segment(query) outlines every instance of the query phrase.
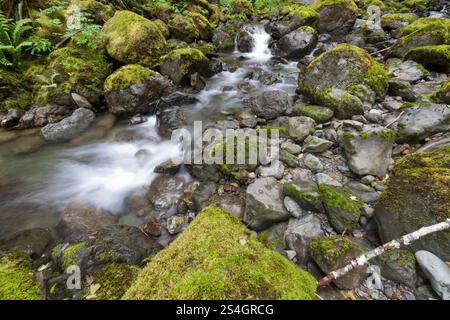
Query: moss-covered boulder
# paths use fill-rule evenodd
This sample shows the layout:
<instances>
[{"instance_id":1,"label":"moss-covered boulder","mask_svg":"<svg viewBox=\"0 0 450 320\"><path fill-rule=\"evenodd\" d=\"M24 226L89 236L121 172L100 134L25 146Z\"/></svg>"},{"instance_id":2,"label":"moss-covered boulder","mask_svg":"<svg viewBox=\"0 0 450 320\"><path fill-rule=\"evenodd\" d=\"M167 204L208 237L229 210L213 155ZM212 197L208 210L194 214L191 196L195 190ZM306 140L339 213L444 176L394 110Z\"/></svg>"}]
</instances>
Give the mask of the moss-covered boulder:
<instances>
[{"instance_id":1,"label":"moss-covered boulder","mask_svg":"<svg viewBox=\"0 0 450 320\"><path fill-rule=\"evenodd\" d=\"M349 31L354 24L356 20L358 12L358 8L354 1L350 0L315 0L311 6L319 15L318 31L322 33L340 34L344 34Z\"/></svg>"},{"instance_id":2,"label":"moss-covered boulder","mask_svg":"<svg viewBox=\"0 0 450 320\"><path fill-rule=\"evenodd\" d=\"M356 96L344 90L339 89L335 88L331 88L324 91L320 98L320 102L323 106L327 107L333 111L335 116L339 119L350 119L356 115L361 115L364 113L364 109L363 102Z\"/></svg>"},{"instance_id":3,"label":"moss-covered boulder","mask_svg":"<svg viewBox=\"0 0 450 320\"><path fill-rule=\"evenodd\" d=\"M175 7L168 3L162 2L156 2L146 8L146 16L152 19L159 19L166 23L167 24L170 20L171 16L176 13L176 7Z\"/></svg>"},{"instance_id":4,"label":"moss-covered boulder","mask_svg":"<svg viewBox=\"0 0 450 320\"><path fill-rule=\"evenodd\" d=\"M31 103L31 96L29 92L23 85L22 77L18 74L12 71L0 69L0 111L5 111L15 109L22 110L27 108Z\"/></svg>"},{"instance_id":5,"label":"moss-covered boulder","mask_svg":"<svg viewBox=\"0 0 450 320\"><path fill-rule=\"evenodd\" d=\"M413 13L389 13L381 16L381 25L383 29L387 30L398 29L407 26L413 22L414 21L418 19L417 15Z\"/></svg>"},{"instance_id":6,"label":"moss-covered boulder","mask_svg":"<svg viewBox=\"0 0 450 320\"><path fill-rule=\"evenodd\" d=\"M167 43L158 25L147 19L135 13L128 11L117 11L113 18L109 19L102 29L105 36L105 44L109 55L119 62L131 64L135 63L151 67L158 65L160 57L167 52Z\"/></svg>"},{"instance_id":7,"label":"moss-covered boulder","mask_svg":"<svg viewBox=\"0 0 450 320\"><path fill-rule=\"evenodd\" d=\"M450 72L450 45L437 45L435 46L428 46L418 47L413 49L408 52L405 58L406 59L415 61L429 68L434 69L446 73Z\"/></svg>"},{"instance_id":8,"label":"moss-covered boulder","mask_svg":"<svg viewBox=\"0 0 450 320\"><path fill-rule=\"evenodd\" d=\"M248 17L252 15L253 13L253 6L252 1L248 0L232 0L230 4L231 9L233 14L242 14Z\"/></svg>"},{"instance_id":9,"label":"moss-covered boulder","mask_svg":"<svg viewBox=\"0 0 450 320\"><path fill-rule=\"evenodd\" d=\"M445 44L450 44L450 19L444 18L427 18L419 18L409 25L401 29L401 33L402 37L391 48L387 53L387 56L392 57L398 57L403 58L412 49L424 46L431 46Z\"/></svg>"},{"instance_id":10,"label":"moss-covered boulder","mask_svg":"<svg viewBox=\"0 0 450 320\"><path fill-rule=\"evenodd\" d=\"M349 237L341 236L329 236L316 239L311 239L309 243L309 249L313 259L325 274L343 267L352 260L364 252L365 250L362 246ZM353 270L349 273L337 279L334 283L341 289L353 289L359 285L367 276L366 271L368 266L361 266Z\"/></svg>"},{"instance_id":11,"label":"moss-covered boulder","mask_svg":"<svg viewBox=\"0 0 450 320\"><path fill-rule=\"evenodd\" d=\"M448 104L450 105L450 80L449 80L443 84L439 90L434 93L433 92L432 99L438 102Z\"/></svg>"},{"instance_id":12,"label":"moss-covered boulder","mask_svg":"<svg viewBox=\"0 0 450 320\"><path fill-rule=\"evenodd\" d=\"M340 187L340 188L324 184L320 184L318 188L318 192L322 201L330 223L337 232L341 233L347 230L354 230L358 225L359 219L361 215L364 204L361 199L354 195L349 189Z\"/></svg>"},{"instance_id":13,"label":"moss-covered boulder","mask_svg":"<svg viewBox=\"0 0 450 320\"><path fill-rule=\"evenodd\" d=\"M191 48L185 48L181 49L177 49L162 58L160 70L162 74L168 77L176 84L181 84L185 85L190 83L190 76L195 73L208 77L212 75L209 65L209 60L200 50Z\"/></svg>"},{"instance_id":14,"label":"moss-covered boulder","mask_svg":"<svg viewBox=\"0 0 450 320\"><path fill-rule=\"evenodd\" d=\"M90 296L90 291L86 292L86 298L98 300L119 300L126 292L135 280L138 274L141 269L134 265L119 263L112 263L105 266L95 273L93 275L94 281L94 285L96 284L101 285L94 295Z\"/></svg>"},{"instance_id":15,"label":"moss-covered boulder","mask_svg":"<svg viewBox=\"0 0 450 320\"><path fill-rule=\"evenodd\" d=\"M278 253L269 249L255 239L245 227L235 218L220 209L213 207L208 207L200 213L197 217L189 226L169 247L157 254L138 276L136 281L122 298L127 299L177 299L181 300L190 299L310 299L315 298L316 282L311 275L297 267Z\"/></svg>"},{"instance_id":16,"label":"moss-covered boulder","mask_svg":"<svg viewBox=\"0 0 450 320\"><path fill-rule=\"evenodd\" d=\"M172 36L179 40L184 41L189 43L194 41L200 38L200 34L192 18L188 16L177 14L172 17L168 24L169 29Z\"/></svg>"},{"instance_id":17,"label":"moss-covered boulder","mask_svg":"<svg viewBox=\"0 0 450 320\"><path fill-rule=\"evenodd\" d=\"M40 300L40 286L34 278L34 273L30 259L25 253L9 253L4 255L0 259L0 300Z\"/></svg>"},{"instance_id":18,"label":"moss-covered boulder","mask_svg":"<svg viewBox=\"0 0 450 320\"><path fill-rule=\"evenodd\" d=\"M101 104L103 93L103 82L111 71L111 65L107 60L104 50L100 49L96 50L69 45L69 46L55 50L48 57L48 64L39 82L35 84L34 97L35 103L41 106L45 106L49 104L71 105L71 93L76 93L86 98L93 106Z\"/></svg>"},{"instance_id":19,"label":"moss-covered boulder","mask_svg":"<svg viewBox=\"0 0 450 320\"><path fill-rule=\"evenodd\" d=\"M105 95L108 106L110 112L117 115L126 114L148 113L154 111L149 108L149 104L164 96L170 94L173 90L173 85L169 80L157 72L136 64L132 64L121 67L113 73L105 80L104 87Z\"/></svg>"},{"instance_id":20,"label":"moss-covered boulder","mask_svg":"<svg viewBox=\"0 0 450 320\"><path fill-rule=\"evenodd\" d=\"M442 221L450 217L450 200L449 196L450 176L450 151L446 148L430 153L416 152L406 156L396 162L392 174L376 208L374 216L378 226L378 231L383 243L419 229ZM435 254L445 261L450 260L450 230L446 230L429 235L411 244L411 248L415 251L420 250L426 250Z\"/></svg>"},{"instance_id":21,"label":"moss-covered boulder","mask_svg":"<svg viewBox=\"0 0 450 320\"><path fill-rule=\"evenodd\" d=\"M391 251L388 251L373 260L373 264L380 266L381 270L381 275L386 278L395 282L403 284L412 288L414 288L417 282L416 261L414 254L410 250L404 249L396 249Z\"/></svg>"},{"instance_id":22,"label":"moss-covered boulder","mask_svg":"<svg viewBox=\"0 0 450 320\"><path fill-rule=\"evenodd\" d=\"M346 44L341 44L336 47L324 53L312 61L306 68L304 74L299 76L299 92L309 96L313 100L320 104L326 102L325 95L333 88L345 90L351 93L361 90L366 93L362 96L370 96L370 92L374 93L378 99L383 99L388 89L388 76L382 65L376 61L364 50L355 46Z\"/></svg>"},{"instance_id":23,"label":"moss-covered boulder","mask_svg":"<svg viewBox=\"0 0 450 320\"><path fill-rule=\"evenodd\" d=\"M304 116L312 118L316 123L323 123L329 121L333 118L334 113L332 109L326 107L309 105L310 106L296 106L292 107L292 114L296 116Z\"/></svg>"}]
</instances>

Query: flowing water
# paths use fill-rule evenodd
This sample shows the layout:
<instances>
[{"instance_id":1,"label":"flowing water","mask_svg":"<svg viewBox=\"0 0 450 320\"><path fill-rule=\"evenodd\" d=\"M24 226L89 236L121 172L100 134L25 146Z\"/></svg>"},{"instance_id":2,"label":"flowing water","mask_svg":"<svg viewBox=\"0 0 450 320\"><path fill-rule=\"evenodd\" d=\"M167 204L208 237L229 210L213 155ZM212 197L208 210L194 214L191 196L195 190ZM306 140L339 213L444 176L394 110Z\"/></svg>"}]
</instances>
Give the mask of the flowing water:
<instances>
[{"instance_id":1,"label":"flowing water","mask_svg":"<svg viewBox=\"0 0 450 320\"><path fill-rule=\"evenodd\" d=\"M71 201L95 205L120 215L127 197L135 190L149 185L157 175L153 171L155 166L179 153L179 147L170 141L161 139L155 129L156 117L150 116L147 122L134 126L119 122L98 137L76 144L72 142L42 146L31 153L22 153L16 140L8 146L0 145L0 211L0 237L16 231L37 227L47 227L55 225L62 210ZM272 55L269 48L270 37L261 26L249 26L254 40L254 47L251 53L241 53L237 51L223 57L229 68L209 79L205 89L196 95L199 102L189 107L191 112L192 119L212 122L225 119L244 106L243 100L267 90L281 89L293 94L296 88L298 73L296 62L279 62ZM260 74L277 76L278 81L264 86L259 77L251 76L255 70ZM99 129L95 127L91 131L94 137ZM23 139L36 139L36 133ZM135 139L125 139L129 135ZM6 132L0 132L0 136Z\"/></svg>"}]
</instances>

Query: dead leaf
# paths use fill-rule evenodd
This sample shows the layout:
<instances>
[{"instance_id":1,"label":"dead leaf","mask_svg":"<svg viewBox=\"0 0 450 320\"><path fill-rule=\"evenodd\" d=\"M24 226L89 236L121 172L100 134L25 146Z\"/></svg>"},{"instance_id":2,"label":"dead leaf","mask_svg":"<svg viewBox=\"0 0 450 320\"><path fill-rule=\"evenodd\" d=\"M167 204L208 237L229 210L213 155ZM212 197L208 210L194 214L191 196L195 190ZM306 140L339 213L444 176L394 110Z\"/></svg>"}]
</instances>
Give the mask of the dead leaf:
<instances>
[{"instance_id":1,"label":"dead leaf","mask_svg":"<svg viewBox=\"0 0 450 320\"><path fill-rule=\"evenodd\" d=\"M249 235L243 235L239 237L239 243L243 246L245 246L247 242L248 236Z\"/></svg>"},{"instance_id":2,"label":"dead leaf","mask_svg":"<svg viewBox=\"0 0 450 320\"><path fill-rule=\"evenodd\" d=\"M87 300L94 299L97 297L96 294L96 292L100 289L101 285L99 284L93 284L89 286L90 290L90 294L87 296L86 297Z\"/></svg>"}]
</instances>

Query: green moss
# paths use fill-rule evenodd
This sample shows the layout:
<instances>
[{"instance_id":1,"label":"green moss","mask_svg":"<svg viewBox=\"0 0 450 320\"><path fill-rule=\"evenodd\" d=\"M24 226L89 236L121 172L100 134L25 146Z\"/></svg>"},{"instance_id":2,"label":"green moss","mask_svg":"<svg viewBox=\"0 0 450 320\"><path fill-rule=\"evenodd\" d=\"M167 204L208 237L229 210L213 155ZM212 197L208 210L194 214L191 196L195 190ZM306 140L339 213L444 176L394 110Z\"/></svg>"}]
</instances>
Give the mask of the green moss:
<instances>
[{"instance_id":1,"label":"green moss","mask_svg":"<svg viewBox=\"0 0 450 320\"><path fill-rule=\"evenodd\" d=\"M310 240L308 247L314 257L322 257L326 260L331 261L335 260L340 257L345 256L351 250L356 250L361 252L361 253L365 251L363 247L343 236L330 236L319 238L314 238Z\"/></svg>"},{"instance_id":2,"label":"green moss","mask_svg":"<svg viewBox=\"0 0 450 320\"><path fill-rule=\"evenodd\" d=\"M382 15L381 20L381 25L383 26L387 26L392 25L397 22L402 22L410 24L414 21L418 19L417 15L413 13L390 13Z\"/></svg>"},{"instance_id":3,"label":"green moss","mask_svg":"<svg viewBox=\"0 0 450 320\"><path fill-rule=\"evenodd\" d=\"M63 270L65 270L72 265L77 265L77 255L80 250L85 248L86 247L86 243L81 243L73 245L72 245L65 249L62 254L61 259L61 264L63 268Z\"/></svg>"},{"instance_id":4,"label":"green moss","mask_svg":"<svg viewBox=\"0 0 450 320\"><path fill-rule=\"evenodd\" d=\"M313 9L309 7L297 4L290 4L292 5L283 6L280 11L280 14L285 15L292 19L296 19L295 18L299 19L303 21L302 25L316 26L319 20L319 14Z\"/></svg>"},{"instance_id":5,"label":"green moss","mask_svg":"<svg viewBox=\"0 0 450 320\"><path fill-rule=\"evenodd\" d=\"M327 207L340 209L350 213L359 215L363 206L363 202L357 197L353 200L351 197L353 196L351 192L347 189L343 188L338 189L332 186L321 184L318 189L319 195L320 193L320 198Z\"/></svg>"},{"instance_id":6,"label":"green moss","mask_svg":"<svg viewBox=\"0 0 450 320\"><path fill-rule=\"evenodd\" d=\"M135 13L128 11L117 11L113 18L109 19L102 29L105 36L106 48L110 56L120 62L127 64L131 64L135 63L150 67L155 67L158 63L161 56L167 52L167 43L164 36L157 24Z\"/></svg>"},{"instance_id":7,"label":"green moss","mask_svg":"<svg viewBox=\"0 0 450 320\"><path fill-rule=\"evenodd\" d=\"M90 102L96 104L101 94L104 81L111 69L111 64L107 61L103 50L93 50L86 48L81 48L71 45L66 47L55 50L48 57L49 63L44 73L44 77L46 80L36 84L33 94L35 103L45 106L54 99L68 101L70 101L70 93L75 92L87 98Z\"/></svg>"},{"instance_id":8,"label":"green moss","mask_svg":"<svg viewBox=\"0 0 450 320\"><path fill-rule=\"evenodd\" d=\"M429 0L403 0L402 3L405 6L410 9L416 10L419 11L424 11L428 8Z\"/></svg>"},{"instance_id":9,"label":"green moss","mask_svg":"<svg viewBox=\"0 0 450 320\"><path fill-rule=\"evenodd\" d=\"M247 228L235 218L216 207L209 207L202 211L183 233L167 248L157 254L138 276L136 281L124 296L124 299L258 299L313 299L315 295L316 281L312 276L297 267L278 253L267 248L253 237Z\"/></svg>"},{"instance_id":10,"label":"green moss","mask_svg":"<svg viewBox=\"0 0 450 320\"><path fill-rule=\"evenodd\" d=\"M11 71L0 69L0 111L5 111L13 109L24 110L31 104L31 96L28 89L23 85L25 84L20 74Z\"/></svg>"},{"instance_id":11,"label":"green moss","mask_svg":"<svg viewBox=\"0 0 450 320\"><path fill-rule=\"evenodd\" d=\"M433 94L431 98L435 101L448 104L450 105L450 80L449 80L443 84L439 90L434 93Z\"/></svg>"},{"instance_id":12,"label":"green moss","mask_svg":"<svg viewBox=\"0 0 450 320\"><path fill-rule=\"evenodd\" d=\"M90 14L94 18L96 22L102 24L114 16L115 11L113 7L109 5L93 0L71 0L71 4L79 6L81 10Z\"/></svg>"},{"instance_id":13,"label":"green moss","mask_svg":"<svg viewBox=\"0 0 450 320\"><path fill-rule=\"evenodd\" d=\"M323 123L331 120L332 119L334 114L332 110L328 108L319 106L294 106L293 108L292 106L292 111L293 115L298 116L306 116L311 118L315 120L316 123Z\"/></svg>"},{"instance_id":14,"label":"green moss","mask_svg":"<svg viewBox=\"0 0 450 320\"><path fill-rule=\"evenodd\" d=\"M200 34L198 29L194 21L191 17L179 14L173 16L168 25L171 33L174 37L180 40L184 41L188 43L192 42L200 38Z\"/></svg>"},{"instance_id":15,"label":"green moss","mask_svg":"<svg viewBox=\"0 0 450 320\"><path fill-rule=\"evenodd\" d=\"M94 279L95 283L100 285L100 289L96 293L96 300L116 300L120 299L136 278L140 270L141 269L137 267L132 265L126 264L116 263L108 264L99 271L94 274Z\"/></svg>"},{"instance_id":16,"label":"green moss","mask_svg":"<svg viewBox=\"0 0 450 320\"><path fill-rule=\"evenodd\" d=\"M433 46L424 46L415 48L409 51L404 59L415 61L419 63L428 67L441 69L444 72L448 72L450 69L450 45L437 45Z\"/></svg>"},{"instance_id":17,"label":"green moss","mask_svg":"<svg viewBox=\"0 0 450 320\"><path fill-rule=\"evenodd\" d=\"M448 33L450 26L450 19L444 18L436 18L427 17L423 18L420 18L416 20L409 25L401 29L401 36L405 36L419 32L429 32L430 35L438 33L443 35L445 39L449 39L450 35Z\"/></svg>"},{"instance_id":18,"label":"green moss","mask_svg":"<svg viewBox=\"0 0 450 320\"><path fill-rule=\"evenodd\" d=\"M371 6L376 6L380 8L382 10L386 10L387 8L383 1L379 0L358 0L360 1L355 1L357 4L359 8L366 9L370 7Z\"/></svg>"},{"instance_id":19,"label":"green moss","mask_svg":"<svg viewBox=\"0 0 450 320\"><path fill-rule=\"evenodd\" d=\"M127 65L122 67L116 71L112 74L105 80L104 87L105 92L109 92L119 90L123 90L128 88L132 85L141 84L148 80L148 79L154 75L154 71L139 65Z\"/></svg>"},{"instance_id":20,"label":"green moss","mask_svg":"<svg viewBox=\"0 0 450 320\"><path fill-rule=\"evenodd\" d=\"M284 194L296 200L297 202L302 203L306 203L312 205L318 200L320 199L320 198L319 194L313 191L314 192L304 192L300 191L298 187L294 184L293 183L289 183L284 185L283 190Z\"/></svg>"},{"instance_id":21,"label":"green moss","mask_svg":"<svg viewBox=\"0 0 450 320\"><path fill-rule=\"evenodd\" d=\"M0 258L0 300L40 300L40 287L37 281L34 280L34 274L29 257L22 253L9 253Z\"/></svg>"},{"instance_id":22,"label":"green moss","mask_svg":"<svg viewBox=\"0 0 450 320\"><path fill-rule=\"evenodd\" d=\"M324 7L333 6L340 6L349 10L355 13L355 15L358 11L358 7L353 0L316 0L311 4L311 8L317 11L321 11Z\"/></svg>"}]
</instances>

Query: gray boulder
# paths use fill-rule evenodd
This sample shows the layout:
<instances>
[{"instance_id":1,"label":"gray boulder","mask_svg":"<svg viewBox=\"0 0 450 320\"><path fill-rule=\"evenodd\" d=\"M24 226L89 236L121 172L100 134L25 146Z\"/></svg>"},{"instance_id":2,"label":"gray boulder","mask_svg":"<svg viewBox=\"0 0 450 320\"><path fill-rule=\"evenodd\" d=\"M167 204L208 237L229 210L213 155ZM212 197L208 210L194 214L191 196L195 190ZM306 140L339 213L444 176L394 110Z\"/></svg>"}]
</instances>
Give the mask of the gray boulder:
<instances>
[{"instance_id":1,"label":"gray boulder","mask_svg":"<svg viewBox=\"0 0 450 320\"><path fill-rule=\"evenodd\" d=\"M287 92L280 90L274 90L270 91L266 91L256 97L251 98L248 102L254 113L259 117L266 119L274 119L282 115L292 104L292 99Z\"/></svg>"},{"instance_id":2,"label":"gray boulder","mask_svg":"<svg viewBox=\"0 0 450 320\"><path fill-rule=\"evenodd\" d=\"M293 117L289 118L289 127L288 129L289 137L299 142L301 142L304 140L311 134L315 131L315 127L316 123L313 119L308 117L301 116L299 117Z\"/></svg>"},{"instance_id":3,"label":"gray boulder","mask_svg":"<svg viewBox=\"0 0 450 320\"><path fill-rule=\"evenodd\" d=\"M422 250L415 253L417 261L419 265L429 280L433 288L438 295L444 300L450 300L450 269L446 263L430 252Z\"/></svg>"},{"instance_id":4,"label":"gray boulder","mask_svg":"<svg viewBox=\"0 0 450 320\"><path fill-rule=\"evenodd\" d=\"M57 123L47 125L41 129L42 135L46 141L53 142L69 140L74 138L87 129L91 126L95 119L95 115L93 111L83 108L79 108L72 113L72 115L64 119Z\"/></svg>"},{"instance_id":5,"label":"gray boulder","mask_svg":"<svg viewBox=\"0 0 450 320\"><path fill-rule=\"evenodd\" d=\"M285 221L291 216L284 206L283 201L282 188L282 184L272 177L258 178L251 184L248 187L246 193L246 200L245 221L249 226L251 228L255 230L262 230L277 222Z\"/></svg>"},{"instance_id":6,"label":"gray boulder","mask_svg":"<svg viewBox=\"0 0 450 320\"><path fill-rule=\"evenodd\" d=\"M316 45L318 40L318 36L316 30L308 26L304 26L283 36L278 42L276 46L277 48L278 54L282 57L289 59L299 59L310 53Z\"/></svg>"}]
</instances>

